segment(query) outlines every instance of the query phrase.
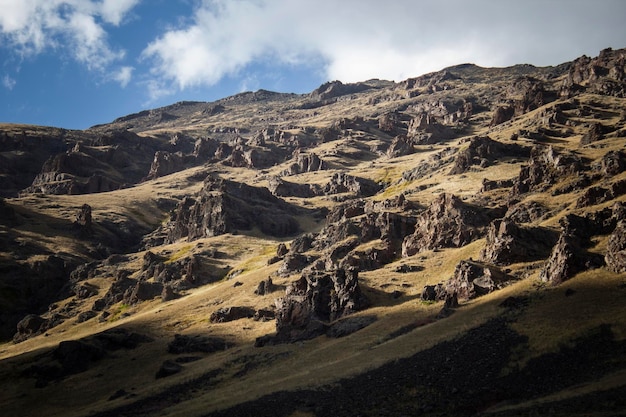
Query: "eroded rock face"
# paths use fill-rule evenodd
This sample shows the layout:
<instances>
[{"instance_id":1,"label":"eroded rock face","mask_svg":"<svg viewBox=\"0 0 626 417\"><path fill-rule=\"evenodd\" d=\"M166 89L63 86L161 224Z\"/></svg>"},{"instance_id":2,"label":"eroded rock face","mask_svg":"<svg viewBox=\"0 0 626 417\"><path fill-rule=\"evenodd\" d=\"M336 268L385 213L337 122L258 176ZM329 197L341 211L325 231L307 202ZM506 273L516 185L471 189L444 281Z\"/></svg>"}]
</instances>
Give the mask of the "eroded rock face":
<instances>
[{"instance_id":1,"label":"eroded rock face","mask_svg":"<svg viewBox=\"0 0 626 417\"><path fill-rule=\"evenodd\" d=\"M598 57L594 58L583 56L575 60L571 66L566 80L564 82L561 93L562 96L572 96L580 92L587 90L591 92L618 97L626 97L626 78L625 74L626 62L626 58L621 50L615 51L610 48L601 51Z\"/></svg>"},{"instance_id":2,"label":"eroded rock face","mask_svg":"<svg viewBox=\"0 0 626 417\"><path fill-rule=\"evenodd\" d=\"M475 136L469 140L469 145L463 150L457 153L454 165L449 174L452 175L461 174L469 170L471 166L476 166L485 167L489 166L499 159L505 157L527 157L531 154L529 148L514 144L506 144L493 140L487 136Z\"/></svg>"},{"instance_id":3,"label":"eroded rock face","mask_svg":"<svg viewBox=\"0 0 626 417\"><path fill-rule=\"evenodd\" d=\"M521 168L518 178L515 181L511 193L514 197L532 191L544 191L554 185L557 181L571 176L575 176L585 168L580 158L576 155L572 153L559 153L552 146L548 147L534 147L531 152L529 163Z\"/></svg>"},{"instance_id":4,"label":"eroded rock face","mask_svg":"<svg viewBox=\"0 0 626 417\"><path fill-rule=\"evenodd\" d=\"M263 343L286 343L313 338L325 333L330 322L365 308L370 304L361 291L358 281L358 272L353 269L347 270L339 269L334 271L304 274L301 278L287 287L284 297L276 301L276 335Z\"/></svg>"},{"instance_id":5,"label":"eroded rock face","mask_svg":"<svg viewBox=\"0 0 626 417\"><path fill-rule=\"evenodd\" d=\"M609 270L618 273L626 272L626 219L622 219L617 225L615 229L611 234L607 246L607 251L605 257L605 261Z\"/></svg>"},{"instance_id":6,"label":"eroded rock face","mask_svg":"<svg viewBox=\"0 0 626 417\"><path fill-rule=\"evenodd\" d=\"M358 197L365 197L375 195L381 188L381 186L370 180L350 175L344 172L339 172L334 174L330 181L323 188L323 193L327 195L333 194L344 193L348 192L353 193Z\"/></svg>"},{"instance_id":7,"label":"eroded rock face","mask_svg":"<svg viewBox=\"0 0 626 417\"><path fill-rule=\"evenodd\" d=\"M262 232L272 236L281 237L295 234L299 230L299 226L292 214L296 212L294 207L271 194L268 188L254 187L241 183L208 177L203 188L195 198L188 197L181 201L173 213L171 222L165 226L169 229L168 241L173 242L185 236L190 242L199 238L219 235L244 230L250 230L256 226L260 228Z\"/></svg>"},{"instance_id":8,"label":"eroded rock face","mask_svg":"<svg viewBox=\"0 0 626 417\"><path fill-rule=\"evenodd\" d=\"M540 274L540 279L553 285L557 285L571 278L578 273L590 269L600 267L604 263L602 259L599 255L587 253L582 247L580 237L567 233L561 233L558 241L554 247L550 256Z\"/></svg>"},{"instance_id":9,"label":"eroded rock face","mask_svg":"<svg viewBox=\"0 0 626 417\"><path fill-rule=\"evenodd\" d=\"M172 153L165 151L156 151L150 170L146 178L148 180L153 179L173 173L181 170L184 168L185 162L182 153Z\"/></svg>"},{"instance_id":10,"label":"eroded rock face","mask_svg":"<svg viewBox=\"0 0 626 417\"><path fill-rule=\"evenodd\" d=\"M480 254L480 259L485 262L501 265L506 265L518 262L525 262L544 259L550 254L551 249L556 242L557 238L557 233L548 229L537 227L524 227L518 226L515 222L508 218L498 220L494 220L489 227L486 238L486 243Z\"/></svg>"},{"instance_id":11,"label":"eroded rock face","mask_svg":"<svg viewBox=\"0 0 626 417\"><path fill-rule=\"evenodd\" d=\"M402 253L404 257L411 256L419 252L429 250L446 247L459 247L467 244L483 235L487 226L493 217L494 213L468 205L454 195L443 193L438 196L431 204L427 210L418 216L415 231L412 235L406 237L402 244Z\"/></svg>"},{"instance_id":12,"label":"eroded rock face","mask_svg":"<svg viewBox=\"0 0 626 417\"><path fill-rule=\"evenodd\" d=\"M326 164L317 154L313 153L303 153L298 150L294 153L293 161L289 167L289 168L282 172L283 176L295 175L308 172L312 172L326 169Z\"/></svg>"},{"instance_id":13,"label":"eroded rock face","mask_svg":"<svg viewBox=\"0 0 626 417\"><path fill-rule=\"evenodd\" d=\"M464 260L460 262L455 269L453 277L448 280L445 285L447 294L455 294L460 299L469 299L484 295L499 289L512 279L497 268L476 262Z\"/></svg>"}]
</instances>

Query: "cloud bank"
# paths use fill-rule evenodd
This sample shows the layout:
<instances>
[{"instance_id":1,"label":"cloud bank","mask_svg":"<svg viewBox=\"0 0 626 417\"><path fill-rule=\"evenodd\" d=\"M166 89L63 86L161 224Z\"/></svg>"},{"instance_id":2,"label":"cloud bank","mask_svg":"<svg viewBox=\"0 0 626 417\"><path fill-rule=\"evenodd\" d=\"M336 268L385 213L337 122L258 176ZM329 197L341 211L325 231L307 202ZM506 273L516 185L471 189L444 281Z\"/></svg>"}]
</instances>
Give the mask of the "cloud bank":
<instances>
[{"instance_id":1,"label":"cloud bank","mask_svg":"<svg viewBox=\"0 0 626 417\"><path fill-rule=\"evenodd\" d=\"M106 25L119 26L127 13L141 0L0 0L0 44L5 47L9 47L23 58L39 54L47 50L62 51L90 70L104 72L111 65L125 56L125 50L112 48L107 41ZM123 82L128 83L127 78L121 77Z\"/></svg>"},{"instance_id":2,"label":"cloud bank","mask_svg":"<svg viewBox=\"0 0 626 417\"><path fill-rule=\"evenodd\" d=\"M153 87L184 89L197 86L209 86L260 61L274 63L279 67L320 61L326 78L348 82L377 78L400 80L460 63L471 62L486 66L501 66L523 63L550 65L572 59L586 51L594 53L607 46L624 46L606 44L606 39L626 39L626 27L621 21L626 14L626 3L620 0L589 1L573 0L488 1L442 0L435 2L408 0L341 0L204 0L198 4L189 23L168 31L149 44L143 53L143 58L152 62Z\"/></svg>"}]
</instances>

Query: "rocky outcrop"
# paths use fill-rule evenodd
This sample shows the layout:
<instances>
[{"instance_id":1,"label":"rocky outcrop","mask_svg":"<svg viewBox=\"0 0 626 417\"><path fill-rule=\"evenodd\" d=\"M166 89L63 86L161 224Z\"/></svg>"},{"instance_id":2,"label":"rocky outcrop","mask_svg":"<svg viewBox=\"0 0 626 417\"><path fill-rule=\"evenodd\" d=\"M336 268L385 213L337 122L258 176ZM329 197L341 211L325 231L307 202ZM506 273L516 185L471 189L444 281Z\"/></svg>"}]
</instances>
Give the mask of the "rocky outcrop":
<instances>
[{"instance_id":1,"label":"rocky outcrop","mask_svg":"<svg viewBox=\"0 0 626 417\"><path fill-rule=\"evenodd\" d=\"M289 182L278 176L271 176L268 181L268 190L274 195L278 197L290 197L309 198L321 194L321 190L320 187L313 184L302 184Z\"/></svg>"},{"instance_id":2,"label":"rocky outcrop","mask_svg":"<svg viewBox=\"0 0 626 417\"><path fill-rule=\"evenodd\" d=\"M600 186L594 186L587 188L581 196L576 200L576 207L579 208L586 207L606 202L614 199L622 195L626 194L626 180L619 180L610 184L607 188Z\"/></svg>"},{"instance_id":3,"label":"rocky outcrop","mask_svg":"<svg viewBox=\"0 0 626 417\"><path fill-rule=\"evenodd\" d=\"M412 140L406 136L401 135L395 137L386 152L386 155L390 158L398 157L402 156L409 155L415 152L414 144Z\"/></svg>"},{"instance_id":4,"label":"rocky outcrop","mask_svg":"<svg viewBox=\"0 0 626 417\"><path fill-rule=\"evenodd\" d=\"M371 196L380 191L381 186L371 180L350 175L344 172L336 172L329 182L322 188L322 192L326 195L351 192L358 197L366 197Z\"/></svg>"},{"instance_id":5,"label":"rocky outcrop","mask_svg":"<svg viewBox=\"0 0 626 417\"><path fill-rule=\"evenodd\" d=\"M293 160L287 169L282 172L283 177L284 176L302 174L302 173L309 172L320 171L326 169L326 163L320 157L313 153L301 153L298 149L294 154Z\"/></svg>"},{"instance_id":6,"label":"rocky outcrop","mask_svg":"<svg viewBox=\"0 0 626 417\"><path fill-rule=\"evenodd\" d=\"M330 272L311 273L302 275L300 279L287 287L284 297L276 301L276 332L275 336L265 337L257 341L257 345L283 343L288 343L313 338L325 333L329 323L367 307L369 303L361 291L358 280L358 272L352 269L348 270L341 269Z\"/></svg>"},{"instance_id":7,"label":"rocky outcrop","mask_svg":"<svg viewBox=\"0 0 626 417\"><path fill-rule=\"evenodd\" d=\"M510 106L498 106L495 110L493 114L492 118L489 124L491 126L495 126L503 123L508 121L512 119L515 113L515 109Z\"/></svg>"},{"instance_id":8,"label":"rocky outcrop","mask_svg":"<svg viewBox=\"0 0 626 417\"><path fill-rule=\"evenodd\" d=\"M447 126L440 124L437 120L435 116L427 112L423 112L411 120L408 126L407 137L410 138L413 143L421 145L439 143L450 139L454 137L454 133L452 129Z\"/></svg>"},{"instance_id":9,"label":"rocky outcrop","mask_svg":"<svg viewBox=\"0 0 626 417\"><path fill-rule=\"evenodd\" d=\"M621 151L609 151L601 158L600 164L598 168L601 173L606 177L612 177L618 175L626 170L626 154Z\"/></svg>"},{"instance_id":10,"label":"rocky outcrop","mask_svg":"<svg viewBox=\"0 0 626 417\"><path fill-rule=\"evenodd\" d=\"M84 237L92 236L93 232L92 209L90 205L84 203L80 211L77 213L76 218L73 224L75 228L78 232L79 236Z\"/></svg>"},{"instance_id":11,"label":"rocky outcrop","mask_svg":"<svg viewBox=\"0 0 626 417\"><path fill-rule=\"evenodd\" d=\"M412 235L406 237L402 244L402 253L404 257L411 256L419 252L447 247L458 247L463 246L484 235L487 226L496 213L466 204L459 198L451 194L442 193L432 202L428 209L418 216L415 231Z\"/></svg>"},{"instance_id":12,"label":"rocky outcrop","mask_svg":"<svg viewBox=\"0 0 626 417\"><path fill-rule=\"evenodd\" d=\"M190 241L200 238L247 230L257 227L264 233L276 237L282 237L295 234L299 229L299 225L293 216L296 212L295 208L284 201L272 195L267 188L255 187L227 180L209 177L205 181L204 187L196 197L187 197L181 201L172 214L170 222L165 226L168 231L168 241L172 242L185 237Z\"/></svg>"},{"instance_id":13,"label":"rocky outcrop","mask_svg":"<svg viewBox=\"0 0 626 417\"><path fill-rule=\"evenodd\" d=\"M626 97L626 59L624 55L624 50L615 50L608 48L601 51L598 57L594 58L583 56L575 60L570 67L567 77L564 82L561 91L561 96L570 97L584 91L617 97Z\"/></svg>"},{"instance_id":14,"label":"rocky outcrop","mask_svg":"<svg viewBox=\"0 0 626 417\"><path fill-rule=\"evenodd\" d=\"M254 317L255 311L253 308L245 306L233 306L231 307L227 307L221 308L212 313L209 319L211 323L220 323L232 321L237 320L244 318L250 318Z\"/></svg>"},{"instance_id":15,"label":"rocky outcrop","mask_svg":"<svg viewBox=\"0 0 626 417\"><path fill-rule=\"evenodd\" d=\"M487 136L475 136L469 140L469 145L457 153L455 158L454 165L448 175L462 174L467 171L473 166L478 166L482 168L488 167L500 159L506 157L529 157L530 153L530 149L516 144L506 144L493 140Z\"/></svg>"},{"instance_id":16,"label":"rocky outcrop","mask_svg":"<svg viewBox=\"0 0 626 417\"><path fill-rule=\"evenodd\" d=\"M567 233L562 233L557 243L552 250L550 257L541 271L540 275L540 279L553 285L557 285L571 278L578 273L593 268L601 267L604 262L599 255L587 253L582 247L580 237Z\"/></svg>"},{"instance_id":17,"label":"rocky outcrop","mask_svg":"<svg viewBox=\"0 0 626 417\"><path fill-rule=\"evenodd\" d=\"M626 219L621 219L609 237L605 258L606 265L609 270L618 273L626 272Z\"/></svg>"},{"instance_id":18,"label":"rocky outcrop","mask_svg":"<svg viewBox=\"0 0 626 417\"><path fill-rule=\"evenodd\" d=\"M456 266L453 277L448 280L445 285L447 294L455 294L460 299L470 299L487 294L503 287L508 282L513 279L495 267L472 261L464 260Z\"/></svg>"},{"instance_id":19,"label":"rocky outcrop","mask_svg":"<svg viewBox=\"0 0 626 417\"><path fill-rule=\"evenodd\" d=\"M534 261L546 258L549 254L558 237L556 232L545 228L537 227L526 227L518 226L514 221L506 217L504 219L498 220L494 220L490 225L487 232L485 247L481 250L480 259L485 262L500 265L507 265L512 263Z\"/></svg>"},{"instance_id":20,"label":"rocky outcrop","mask_svg":"<svg viewBox=\"0 0 626 417\"><path fill-rule=\"evenodd\" d=\"M521 167L519 175L515 181L511 193L513 197L533 191L544 191L556 184L559 180L578 175L585 167L580 157L570 152L558 152L552 147L538 147L532 149L529 162L527 165Z\"/></svg>"}]
</instances>

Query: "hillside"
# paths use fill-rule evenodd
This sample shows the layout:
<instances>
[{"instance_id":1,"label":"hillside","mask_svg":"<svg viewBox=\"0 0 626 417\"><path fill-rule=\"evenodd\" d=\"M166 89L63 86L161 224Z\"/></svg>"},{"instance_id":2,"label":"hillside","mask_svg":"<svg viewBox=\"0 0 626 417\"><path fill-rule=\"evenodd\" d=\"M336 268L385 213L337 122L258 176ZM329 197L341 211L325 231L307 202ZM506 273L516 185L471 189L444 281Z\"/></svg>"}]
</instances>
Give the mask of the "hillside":
<instances>
[{"instance_id":1,"label":"hillside","mask_svg":"<svg viewBox=\"0 0 626 417\"><path fill-rule=\"evenodd\" d=\"M0 369L2 416L241 416L524 415L591 416L624 415L626 406L626 50L605 49L596 58L582 57L555 67L483 68L466 63L400 82L373 80L348 85L334 80L307 94L248 92L213 102L184 102L123 117L83 131L9 124L0 125Z\"/></svg>"}]
</instances>

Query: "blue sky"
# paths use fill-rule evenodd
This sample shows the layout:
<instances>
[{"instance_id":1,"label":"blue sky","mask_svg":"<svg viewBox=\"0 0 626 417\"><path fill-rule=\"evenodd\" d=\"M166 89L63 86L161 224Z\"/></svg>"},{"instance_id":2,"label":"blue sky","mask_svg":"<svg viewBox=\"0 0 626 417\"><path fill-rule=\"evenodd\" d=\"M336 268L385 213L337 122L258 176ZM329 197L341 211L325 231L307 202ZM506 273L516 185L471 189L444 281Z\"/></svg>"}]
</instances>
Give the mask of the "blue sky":
<instances>
[{"instance_id":1,"label":"blue sky","mask_svg":"<svg viewBox=\"0 0 626 417\"><path fill-rule=\"evenodd\" d=\"M330 80L354 82L378 77L397 81L467 61L484 66L506 66L524 62L539 66L560 64L584 54L594 57L604 47L626 48L626 0L499 0L385 0L0 0L0 122L39 124L81 129L149 108L155 108L183 100L211 101L244 91L254 91L261 88L275 91L305 93Z\"/></svg>"}]
</instances>

